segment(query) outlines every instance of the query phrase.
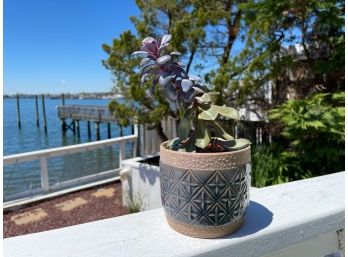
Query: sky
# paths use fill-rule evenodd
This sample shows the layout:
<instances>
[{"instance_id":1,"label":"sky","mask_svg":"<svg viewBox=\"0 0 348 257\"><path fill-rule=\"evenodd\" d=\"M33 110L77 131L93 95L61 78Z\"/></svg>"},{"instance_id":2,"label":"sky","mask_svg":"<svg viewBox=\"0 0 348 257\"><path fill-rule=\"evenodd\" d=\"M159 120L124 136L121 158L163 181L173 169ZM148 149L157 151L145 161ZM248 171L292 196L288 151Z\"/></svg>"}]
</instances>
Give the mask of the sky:
<instances>
[{"instance_id":1,"label":"sky","mask_svg":"<svg viewBox=\"0 0 348 257\"><path fill-rule=\"evenodd\" d=\"M48 93L106 92L112 88L112 75L102 64L101 60L106 59L107 55L100 46L104 43L111 45L113 39L117 37L125 30L135 31L133 24L129 20L129 16L137 16L141 13L133 0L8 0L4 0L4 39L4 57L3 61L4 73L4 94L27 93L31 94Z\"/></svg>"}]
</instances>

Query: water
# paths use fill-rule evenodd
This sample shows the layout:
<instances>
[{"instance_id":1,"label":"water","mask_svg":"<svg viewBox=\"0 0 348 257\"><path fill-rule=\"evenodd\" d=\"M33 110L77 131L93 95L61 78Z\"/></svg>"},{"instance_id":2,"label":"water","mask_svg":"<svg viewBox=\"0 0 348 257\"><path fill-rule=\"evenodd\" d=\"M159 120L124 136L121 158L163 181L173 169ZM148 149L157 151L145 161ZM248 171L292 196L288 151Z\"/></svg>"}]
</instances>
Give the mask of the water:
<instances>
[{"instance_id":1,"label":"water","mask_svg":"<svg viewBox=\"0 0 348 257\"><path fill-rule=\"evenodd\" d=\"M47 132L46 136L43 126L42 103L40 97L39 104L40 127L36 127L36 118L35 99L20 99L21 123L21 129L18 129L16 103L16 99L4 99L4 120L3 124L4 132L4 155L7 155L63 146L93 141L96 141L95 127L91 125L92 136L90 141L88 138L86 121L80 121L80 139L73 135L72 131L68 130L65 135L62 134L60 122L58 115L57 106L61 104L61 99L45 99ZM86 152L67 155L63 157L56 157L48 159L48 166L50 181L51 185L67 180L96 173L113 169L119 167L118 154L118 146L116 145L111 147L107 147ZM5 196L36 188L40 188L40 165L39 160L10 165L4 165L4 178L3 183ZM107 106L109 100L99 99L66 99L65 105L90 105ZM118 124L111 124L111 131L112 137L116 137L120 136L120 130ZM100 139L107 139L107 124L101 124L100 129ZM132 144L126 144L126 157L130 157L132 150ZM131 135L131 127L123 128L123 135Z\"/></svg>"}]
</instances>

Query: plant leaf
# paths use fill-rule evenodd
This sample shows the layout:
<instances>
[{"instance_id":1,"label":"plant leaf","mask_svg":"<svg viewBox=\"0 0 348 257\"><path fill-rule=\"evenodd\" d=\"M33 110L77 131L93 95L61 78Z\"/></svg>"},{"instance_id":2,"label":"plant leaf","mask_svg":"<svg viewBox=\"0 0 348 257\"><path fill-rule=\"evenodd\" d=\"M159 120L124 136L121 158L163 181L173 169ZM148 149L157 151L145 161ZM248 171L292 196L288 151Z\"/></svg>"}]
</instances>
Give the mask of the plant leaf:
<instances>
[{"instance_id":1,"label":"plant leaf","mask_svg":"<svg viewBox=\"0 0 348 257\"><path fill-rule=\"evenodd\" d=\"M240 119L239 115L239 111L231 107L222 106L212 105L212 108L221 115L227 118L234 119L234 120L238 120Z\"/></svg>"},{"instance_id":2,"label":"plant leaf","mask_svg":"<svg viewBox=\"0 0 348 257\"><path fill-rule=\"evenodd\" d=\"M180 52L174 51L175 52L171 52L170 55L174 55L179 56L182 54Z\"/></svg>"},{"instance_id":3,"label":"plant leaf","mask_svg":"<svg viewBox=\"0 0 348 257\"><path fill-rule=\"evenodd\" d=\"M195 145L200 148L203 149L207 147L210 142L211 138L210 137L210 131L208 127L207 125L206 127L205 121L198 119L196 121L195 133L196 131L196 140Z\"/></svg>"},{"instance_id":4,"label":"plant leaf","mask_svg":"<svg viewBox=\"0 0 348 257\"><path fill-rule=\"evenodd\" d=\"M178 126L178 135L181 140L183 140L187 139L188 136L190 131L191 126L190 121L190 117L192 113L192 109L187 109L185 113L183 117L182 117Z\"/></svg>"},{"instance_id":5,"label":"plant leaf","mask_svg":"<svg viewBox=\"0 0 348 257\"><path fill-rule=\"evenodd\" d=\"M148 44L150 44L154 42L158 42L152 37L145 37L147 38L143 39L142 43L143 45Z\"/></svg>"},{"instance_id":6,"label":"plant leaf","mask_svg":"<svg viewBox=\"0 0 348 257\"><path fill-rule=\"evenodd\" d=\"M234 137L227 133L219 123L215 121L211 121L210 123L213 127L216 133L221 137L227 140L233 140L234 138Z\"/></svg>"},{"instance_id":7,"label":"plant leaf","mask_svg":"<svg viewBox=\"0 0 348 257\"><path fill-rule=\"evenodd\" d=\"M192 88L199 93L204 93L204 92L201 88L193 86Z\"/></svg>"},{"instance_id":8,"label":"plant leaf","mask_svg":"<svg viewBox=\"0 0 348 257\"><path fill-rule=\"evenodd\" d=\"M203 111L199 113L198 117L199 119L208 120L214 121L217 117L218 116L218 112L214 109L212 105L207 109L205 111L203 108Z\"/></svg>"},{"instance_id":9,"label":"plant leaf","mask_svg":"<svg viewBox=\"0 0 348 257\"><path fill-rule=\"evenodd\" d=\"M162 56L156 59L156 63L160 65L163 65L171 61L171 56L169 55L165 55L163 56Z\"/></svg>"},{"instance_id":10,"label":"plant leaf","mask_svg":"<svg viewBox=\"0 0 348 257\"><path fill-rule=\"evenodd\" d=\"M235 139L235 144L233 146L227 147L226 148L224 147L226 150L233 151L240 150L245 148L249 146L252 143L248 140L243 138L237 138L239 139Z\"/></svg>"},{"instance_id":11,"label":"plant leaf","mask_svg":"<svg viewBox=\"0 0 348 257\"><path fill-rule=\"evenodd\" d=\"M178 150L178 148L180 144L181 140L179 138L175 138L173 139L168 141L167 146L169 149L174 150Z\"/></svg>"},{"instance_id":12,"label":"plant leaf","mask_svg":"<svg viewBox=\"0 0 348 257\"><path fill-rule=\"evenodd\" d=\"M185 145L184 147L186 150L186 152L196 152L195 139L194 134Z\"/></svg>"},{"instance_id":13,"label":"plant leaf","mask_svg":"<svg viewBox=\"0 0 348 257\"><path fill-rule=\"evenodd\" d=\"M171 83L171 81L174 77L175 76L171 76L163 77L162 74L159 78L159 82L158 83L162 86L166 86L170 81Z\"/></svg>"},{"instance_id":14,"label":"plant leaf","mask_svg":"<svg viewBox=\"0 0 348 257\"><path fill-rule=\"evenodd\" d=\"M169 34L166 34L162 37L161 42L161 46L168 43L171 39L173 37Z\"/></svg>"},{"instance_id":15,"label":"plant leaf","mask_svg":"<svg viewBox=\"0 0 348 257\"><path fill-rule=\"evenodd\" d=\"M153 60L147 57L145 58L143 58L140 63L140 66L143 66L147 64L151 61L153 61Z\"/></svg>"},{"instance_id":16,"label":"plant leaf","mask_svg":"<svg viewBox=\"0 0 348 257\"><path fill-rule=\"evenodd\" d=\"M212 101L211 97L208 93L204 93L202 96L194 98L200 103L211 103Z\"/></svg>"},{"instance_id":17,"label":"plant leaf","mask_svg":"<svg viewBox=\"0 0 348 257\"><path fill-rule=\"evenodd\" d=\"M227 149L236 145L236 141L234 139L228 140L217 137L212 137L212 140L214 140L221 146L225 149Z\"/></svg>"},{"instance_id":18,"label":"plant leaf","mask_svg":"<svg viewBox=\"0 0 348 257\"><path fill-rule=\"evenodd\" d=\"M181 82L181 87L183 91L183 92L187 92L192 88L193 84L193 82L192 81L187 79L183 79Z\"/></svg>"},{"instance_id":19,"label":"plant leaf","mask_svg":"<svg viewBox=\"0 0 348 257\"><path fill-rule=\"evenodd\" d=\"M146 55L149 53L145 51L136 51L131 54L133 55Z\"/></svg>"}]
</instances>

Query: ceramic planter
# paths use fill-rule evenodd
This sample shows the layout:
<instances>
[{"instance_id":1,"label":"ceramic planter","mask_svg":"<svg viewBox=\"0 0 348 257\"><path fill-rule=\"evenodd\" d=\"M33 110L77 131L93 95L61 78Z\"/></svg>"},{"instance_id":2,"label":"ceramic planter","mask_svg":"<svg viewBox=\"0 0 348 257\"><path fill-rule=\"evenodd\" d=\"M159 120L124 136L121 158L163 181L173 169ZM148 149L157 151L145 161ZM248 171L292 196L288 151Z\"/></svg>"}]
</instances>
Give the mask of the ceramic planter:
<instances>
[{"instance_id":1,"label":"ceramic planter","mask_svg":"<svg viewBox=\"0 0 348 257\"><path fill-rule=\"evenodd\" d=\"M251 163L250 146L242 150L230 152L212 153L192 153L173 151L166 148L167 142L163 142L160 148L160 175L161 199L169 225L178 232L189 236L203 238L213 238L225 236L239 229L243 225L246 209L249 203L249 194L251 178Z\"/></svg>"}]
</instances>

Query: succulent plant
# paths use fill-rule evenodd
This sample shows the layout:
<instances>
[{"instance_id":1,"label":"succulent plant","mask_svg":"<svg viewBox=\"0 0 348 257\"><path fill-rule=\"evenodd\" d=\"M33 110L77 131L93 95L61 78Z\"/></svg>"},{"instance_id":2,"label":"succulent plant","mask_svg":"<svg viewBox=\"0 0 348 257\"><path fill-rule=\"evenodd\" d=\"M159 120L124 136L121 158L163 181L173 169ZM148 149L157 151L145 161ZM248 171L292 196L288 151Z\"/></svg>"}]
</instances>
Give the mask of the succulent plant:
<instances>
[{"instance_id":1,"label":"succulent plant","mask_svg":"<svg viewBox=\"0 0 348 257\"><path fill-rule=\"evenodd\" d=\"M164 35L160 40L150 37L145 38L139 51L134 52L133 55L141 55L144 57L140 63L141 68L142 82L146 80L152 80L152 89L148 94L153 94L156 86L160 86L162 92L172 111L178 113L180 120L178 128L178 138L172 140L167 144L171 149L180 151L197 152L233 151L243 149L251 144L247 139L235 139L232 135L228 134L219 121L221 117L237 120L239 119L239 112L234 108L223 106L214 105L214 96L219 93L213 92L208 92L208 88L200 77L187 74L185 70L185 65L177 59L182 54L178 52L167 53L166 49L169 45L171 39L171 35Z\"/></svg>"}]
</instances>

